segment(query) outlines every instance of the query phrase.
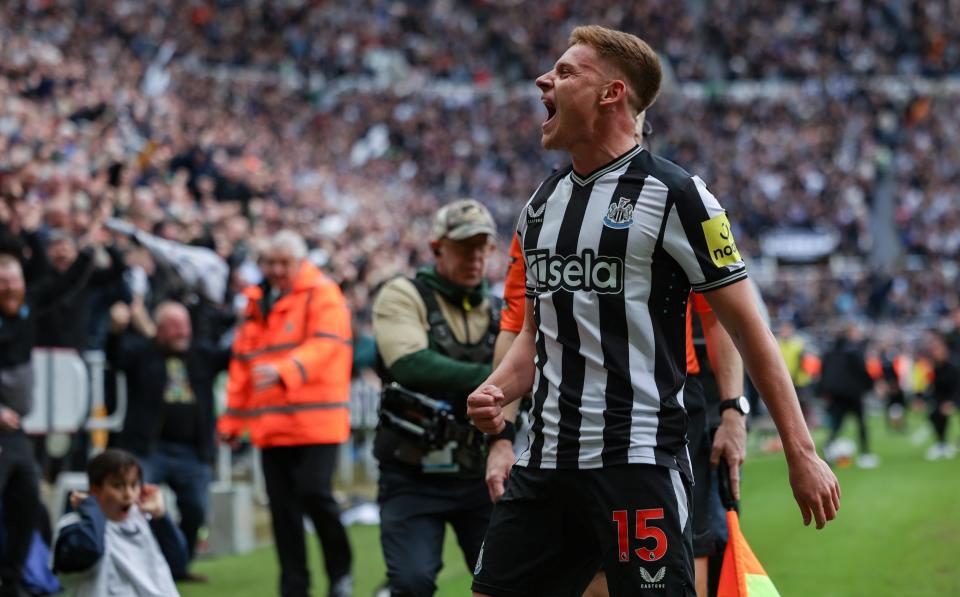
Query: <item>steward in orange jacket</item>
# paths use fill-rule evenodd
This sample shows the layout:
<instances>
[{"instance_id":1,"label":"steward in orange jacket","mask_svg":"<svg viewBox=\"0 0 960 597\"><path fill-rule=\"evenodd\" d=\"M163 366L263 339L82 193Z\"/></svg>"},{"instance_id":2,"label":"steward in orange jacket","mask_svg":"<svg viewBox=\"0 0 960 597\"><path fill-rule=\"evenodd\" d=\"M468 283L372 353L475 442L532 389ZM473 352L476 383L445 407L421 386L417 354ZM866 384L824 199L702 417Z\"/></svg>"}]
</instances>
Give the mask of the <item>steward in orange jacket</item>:
<instances>
[{"instance_id":1,"label":"steward in orange jacket","mask_svg":"<svg viewBox=\"0 0 960 597\"><path fill-rule=\"evenodd\" d=\"M228 410L219 423L221 434L236 436L248 427L254 444L261 448L292 445L342 443L349 437L349 386L352 362L350 315L339 287L309 262L303 260L290 290L271 301L267 299L267 284L247 288L244 293L249 301L234 343L227 390ZM279 382L259 389L254 380L256 366L271 364L279 374Z\"/></svg>"},{"instance_id":2,"label":"steward in orange jacket","mask_svg":"<svg viewBox=\"0 0 960 597\"><path fill-rule=\"evenodd\" d=\"M232 443L246 428L259 448L281 572L279 593L287 597L306 597L311 583L305 556L304 515L311 519L322 544L331 597L352 596L352 552L331 487L338 446L349 438L349 387L352 363L350 315L340 288L305 259L308 250L303 239L293 231L280 231L270 241L259 262L266 281L245 291L248 303L234 343L227 388L228 409L217 426L222 437Z\"/></svg>"}]
</instances>

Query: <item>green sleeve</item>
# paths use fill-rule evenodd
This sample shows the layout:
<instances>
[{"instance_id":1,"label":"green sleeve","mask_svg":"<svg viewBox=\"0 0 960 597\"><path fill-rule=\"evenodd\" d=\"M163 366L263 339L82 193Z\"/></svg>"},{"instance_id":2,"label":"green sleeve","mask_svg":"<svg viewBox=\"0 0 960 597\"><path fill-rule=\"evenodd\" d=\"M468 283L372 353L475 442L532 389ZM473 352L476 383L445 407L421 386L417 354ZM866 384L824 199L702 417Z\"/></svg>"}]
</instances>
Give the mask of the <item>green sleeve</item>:
<instances>
[{"instance_id":1,"label":"green sleeve","mask_svg":"<svg viewBox=\"0 0 960 597\"><path fill-rule=\"evenodd\" d=\"M424 349L399 358L389 369L390 375L401 385L420 392L447 391L468 394L482 384L493 371L490 363L466 363L457 361L430 349Z\"/></svg>"}]
</instances>

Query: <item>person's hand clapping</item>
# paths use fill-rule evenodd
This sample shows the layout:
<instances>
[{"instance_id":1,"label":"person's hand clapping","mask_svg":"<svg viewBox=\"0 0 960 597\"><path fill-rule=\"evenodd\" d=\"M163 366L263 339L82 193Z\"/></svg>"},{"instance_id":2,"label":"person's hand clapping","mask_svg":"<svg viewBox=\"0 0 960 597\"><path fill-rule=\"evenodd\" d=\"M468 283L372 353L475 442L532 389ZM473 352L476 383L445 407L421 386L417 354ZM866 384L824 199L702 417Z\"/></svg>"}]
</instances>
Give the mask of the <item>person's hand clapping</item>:
<instances>
[{"instance_id":1,"label":"person's hand clapping","mask_svg":"<svg viewBox=\"0 0 960 597\"><path fill-rule=\"evenodd\" d=\"M69 497L69 503L72 510L77 511L80 505L89 495L87 492L79 491L71 491Z\"/></svg>"},{"instance_id":2,"label":"person's hand clapping","mask_svg":"<svg viewBox=\"0 0 960 597\"><path fill-rule=\"evenodd\" d=\"M36 232L41 226L43 219L43 210L42 206L39 202L31 201L24 201L17 204L17 210L19 219L20 229L25 232L30 233Z\"/></svg>"},{"instance_id":3,"label":"person's hand clapping","mask_svg":"<svg viewBox=\"0 0 960 597\"><path fill-rule=\"evenodd\" d=\"M130 307L124 302L118 301L112 305L109 312L111 324L111 330L118 333L126 329L130 324L132 315Z\"/></svg>"},{"instance_id":4,"label":"person's hand clapping","mask_svg":"<svg viewBox=\"0 0 960 597\"><path fill-rule=\"evenodd\" d=\"M12 431L20 429L21 421L20 415L15 411L7 407L0 406L0 431Z\"/></svg>"},{"instance_id":5,"label":"person's hand clapping","mask_svg":"<svg viewBox=\"0 0 960 597\"><path fill-rule=\"evenodd\" d=\"M142 512L149 515L154 518L160 518L164 516L166 512L163 494L159 486L152 484L144 484L142 488L139 503L139 507Z\"/></svg>"}]
</instances>

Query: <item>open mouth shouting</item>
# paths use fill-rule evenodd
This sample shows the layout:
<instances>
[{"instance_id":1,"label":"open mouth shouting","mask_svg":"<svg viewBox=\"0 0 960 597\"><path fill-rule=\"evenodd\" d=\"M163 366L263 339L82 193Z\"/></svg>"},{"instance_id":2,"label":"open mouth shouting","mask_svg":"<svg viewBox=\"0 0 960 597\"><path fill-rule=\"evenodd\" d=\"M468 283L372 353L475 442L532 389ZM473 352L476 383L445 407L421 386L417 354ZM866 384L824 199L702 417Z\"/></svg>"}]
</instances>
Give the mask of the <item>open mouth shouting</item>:
<instances>
[{"instance_id":1,"label":"open mouth shouting","mask_svg":"<svg viewBox=\"0 0 960 597\"><path fill-rule=\"evenodd\" d=\"M547 110L547 118L542 122L542 127L546 127L551 121L553 121L557 113L557 109L552 101L546 98L541 98L542 103L543 103Z\"/></svg>"}]
</instances>

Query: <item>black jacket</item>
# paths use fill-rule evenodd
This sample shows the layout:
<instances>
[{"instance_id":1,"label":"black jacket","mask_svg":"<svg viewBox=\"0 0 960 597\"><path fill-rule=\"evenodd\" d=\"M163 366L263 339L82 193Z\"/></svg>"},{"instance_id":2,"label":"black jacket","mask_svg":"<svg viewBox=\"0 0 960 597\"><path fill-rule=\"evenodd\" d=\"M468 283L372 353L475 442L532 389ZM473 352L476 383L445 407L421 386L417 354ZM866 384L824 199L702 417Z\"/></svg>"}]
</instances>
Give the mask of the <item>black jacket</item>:
<instances>
[{"instance_id":1,"label":"black jacket","mask_svg":"<svg viewBox=\"0 0 960 597\"><path fill-rule=\"evenodd\" d=\"M90 267L88 272L77 280L68 291L60 295L37 319L37 333L36 342L38 346L64 347L82 351L88 347L88 337L90 333L91 304L94 292L122 280L125 267L122 256L116 249L110 248L108 252L111 259L111 267L103 269ZM46 263L42 271L34 274L40 284L61 285L60 280L70 275L70 270L60 274Z\"/></svg>"},{"instance_id":2,"label":"black jacket","mask_svg":"<svg viewBox=\"0 0 960 597\"><path fill-rule=\"evenodd\" d=\"M117 439L118 446L138 454L149 454L155 449L163 426L164 391L167 383L166 362L167 354L154 342L129 332L122 335L111 335L107 341L106 352L109 363L126 374L128 405L123 429ZM228 367L230 351L195 341L182 357L187 369L187 376L198 405L196 454L204 461L211 462L215 453L214 448L215 425L213 388L217 375Z\"/></svg>"},{"instance_id":3,"label":"black jacket","mask_svg":"<svg viewBox=\"0 0 960 597\"><path fill-rule=\"evenodd\" d=\"M852 342L844 338L839 338L823 357L822 374L820 384L821 391L830 397L841 400L859 399L872 388L873 382L866 368L866 361L864 345Z\"/></svg>"},{"instance_id":4,"label":"black jacket","mask_svg":"<svg viewBox=\"0 0 960 597\"><path fill-rule=\"evenodd\" d=\"M954 362L948 361L935 364L934 371L934 379L931 388L931 395L934 401L939 404L944 402L955 401L958 395L958 388L960 388L960 370Z\"/></svg>"},{"instance_id":5,"label":"black jacket","mask_svg":"<svg viewBox=\"0 0 960 597\"><path fill-rule=\"evenodd\" d=\"M35 345L38 332L39 319L57 302L60 296L71 291L87 273L91 265L91 254L87 251L83 251L78 256L75 262L64 274L52 279L28 282L24 305L18 313L11 317L0 315L0 368L19 365L30 362L31 352Z\"/></svg>"},{"instance_id":6,"label":"black jacket","mask_svg":"<svg viewBox=\"0 0 960 597\"><path fill-rule=\"evenodd\" d=\"M11 316L0 315L0 404L13 409L23 417L32 410L34 381L30 364L38 330L37 317L54 302L58 296L70 290L90 267L90 257L88 252L81 252L76 261L66 273L55 281L28 283L25 301L17 313Z\"/></svg>"}]
</instances>

